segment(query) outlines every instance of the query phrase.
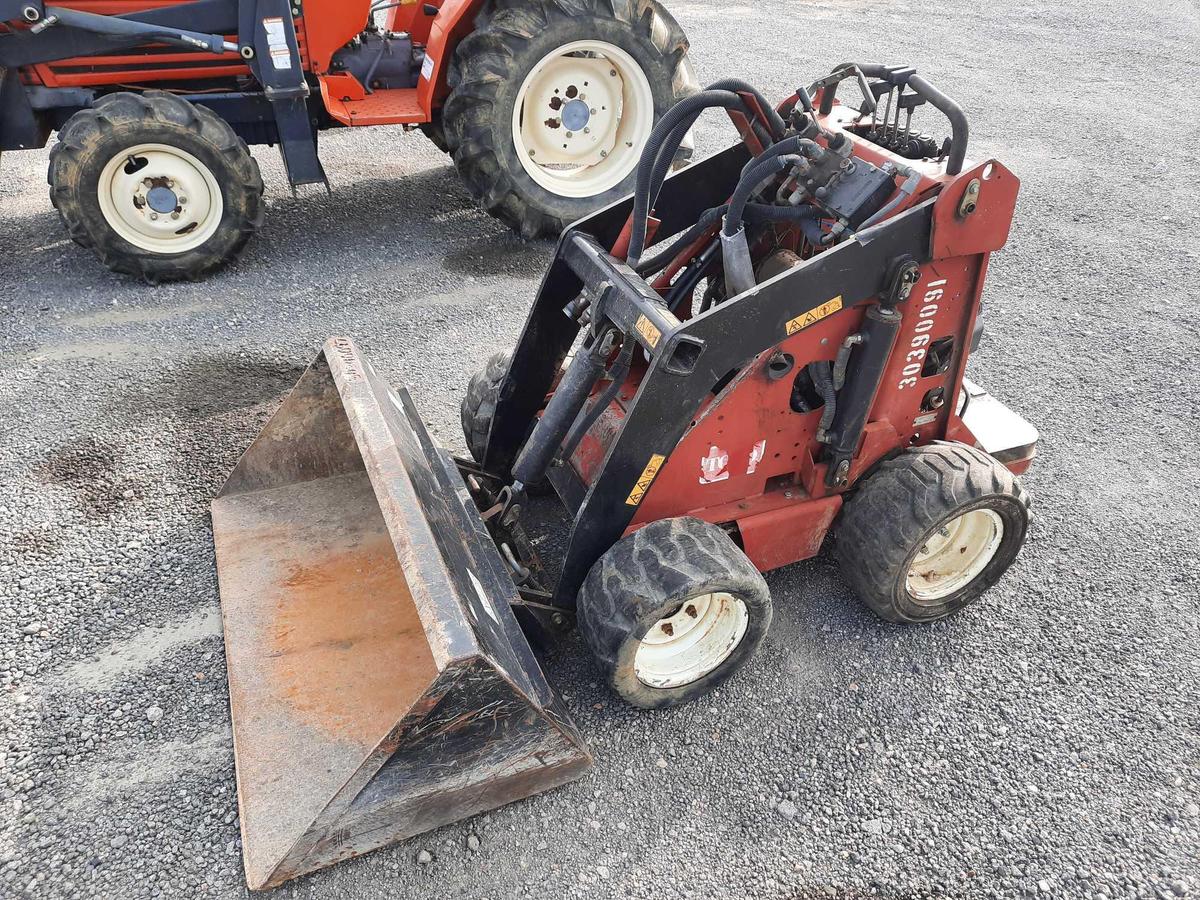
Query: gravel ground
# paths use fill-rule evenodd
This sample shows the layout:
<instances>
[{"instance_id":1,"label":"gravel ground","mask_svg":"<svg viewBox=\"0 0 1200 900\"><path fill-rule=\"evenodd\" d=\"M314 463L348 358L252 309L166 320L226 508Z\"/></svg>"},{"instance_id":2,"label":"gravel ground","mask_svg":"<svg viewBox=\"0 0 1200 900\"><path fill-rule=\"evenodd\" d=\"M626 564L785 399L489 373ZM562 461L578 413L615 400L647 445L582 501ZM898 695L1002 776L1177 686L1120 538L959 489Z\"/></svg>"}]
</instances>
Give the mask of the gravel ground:
<instances>
[{"instance_id":1,"label":"gravel ground","mask_svg":"<svg viewBox=\"0 0 1200 900\"><path fill-rule=\"evenodd\" d=\"M973 120L973 156L1003 159L1025 182L1010 247L994 260L987 295L989 331L972 374L1043 429L1042 454L1027 480L1037 515L1024 555L987 599L945 625L907 629L881 623L856 604L826 559L790 567L769 576L778 612L760 659L709 700L673 712L639 713L613 701L573 642L546 664L599 758L594 773L573 785L292 883L282 897L441 897L1158 897L1200 895L1200 635L1198 607L1197 323L1200 175L1194 156L1192 69L1200 22L1194 2L1083 0L1002 4L832 1L726 4L674 0L702 80L738 74L778 97L846 57L914 62L962 101ZM291 200L272 150L261 150L271 206L267 228L238 265L204 283L150 289L111 275L64 237L44 191L45 152L5 156L0 197L0 408L0 895L7 897L243 897L228 710L207 502L327 334L353 333L384 374L407 383L439 439L460 448L456 405L471 371L515 338L551 245L521 243L473 208L443 158L418 135L371 129L329 135L322 145L335 193ZM722 145L727 130L710 122L698 134L702 152Z\"/></svg>"}]
</instances>

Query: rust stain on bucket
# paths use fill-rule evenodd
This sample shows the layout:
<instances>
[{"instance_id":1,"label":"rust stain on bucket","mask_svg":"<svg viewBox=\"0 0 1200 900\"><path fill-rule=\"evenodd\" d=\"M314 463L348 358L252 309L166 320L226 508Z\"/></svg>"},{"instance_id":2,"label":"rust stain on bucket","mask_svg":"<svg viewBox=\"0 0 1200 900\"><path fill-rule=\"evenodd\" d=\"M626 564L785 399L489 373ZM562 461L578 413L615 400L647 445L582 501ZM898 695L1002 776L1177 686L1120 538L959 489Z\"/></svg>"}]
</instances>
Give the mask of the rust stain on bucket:
<instances>
[{"instance_id":1,"label":"rust stain on bucket","mask_svg":"<svg viewBox=\"0 0 1200 900\"><path fill-rule=\"evenodd\" d=\"M365 744L379 740L421 695L437 672L422 625L387 533L365 536L355 545L331 555L294 566L282 581L270 648L272 679L297 718L338 738Z\"/></svg>"}]
</instances>

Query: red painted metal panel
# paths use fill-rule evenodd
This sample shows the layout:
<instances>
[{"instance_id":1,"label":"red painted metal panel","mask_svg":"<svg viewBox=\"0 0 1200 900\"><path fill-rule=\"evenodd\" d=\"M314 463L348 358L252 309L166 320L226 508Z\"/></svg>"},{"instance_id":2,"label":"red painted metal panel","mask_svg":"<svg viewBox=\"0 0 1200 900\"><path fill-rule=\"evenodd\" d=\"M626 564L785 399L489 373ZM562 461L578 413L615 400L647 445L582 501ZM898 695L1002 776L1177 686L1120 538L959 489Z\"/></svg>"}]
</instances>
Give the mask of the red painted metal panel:
<instances>
[{"instance_id":1,"label":"red painted metal panel","mask_svg":"<svg viewBox=\"0 0 1200 900\"><path fill-rule=\"evenodd\" d=\"M801 499L798 490L796 502L789 505L737 520L745 553L760 571L767 571L815 556L819 551L830 526L842 505L842 498L838 495L817 499Z\"/></svg>"}]
</instances>

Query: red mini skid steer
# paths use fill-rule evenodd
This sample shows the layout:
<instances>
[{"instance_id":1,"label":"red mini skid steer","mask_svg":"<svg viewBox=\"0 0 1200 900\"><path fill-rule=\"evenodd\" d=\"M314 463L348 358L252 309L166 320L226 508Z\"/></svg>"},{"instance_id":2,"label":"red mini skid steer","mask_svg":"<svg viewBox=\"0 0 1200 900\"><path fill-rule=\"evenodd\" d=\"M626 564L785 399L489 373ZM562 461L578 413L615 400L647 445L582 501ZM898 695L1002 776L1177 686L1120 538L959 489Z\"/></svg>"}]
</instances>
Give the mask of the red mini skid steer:
<instances>
[{"instance_id":1,"label":"red mini skid steer","mask_svg":"<svg viewBox=\"0 0 1200 900\"><path fill-rule=\"evenodd\" d=\"M534 662L525 634L543 639L576 622L613 690L637 707L670 707L710 691L751 660L771 621L771 600L762 572L816 555L832 533L847 585L886 621L938 621L978 598L1014 562L1026 535L1029 501L1017 478L1035 456L1036 430L963 376L979 330L980 297L989 256L1007 242L1019 181L1001 162L966 163L967 120L958 105L910 68L845 64L774 109L751 86L729 79L680 102L656 125L638 166L635 195L575 224L563 234L514 352L497 355L472 379L461 412L472 460L454 459L432 442L404 389L391 390L347 338L332 339L237 466L213 507L248 878L256 888L574 778L589 765L588 751ZM549 580L521 528L526 495L549 484L574 517L560 574ZM727 109L743 142L668 178L671 159L697 117L708 108ZM913 127L915 111L940 110L951 133L941 142ZM862 91L862 102L841 103L835 95L847 81Z\"/></svg>"},{"instance_id":2,"label":"red mini skid steer","mask_svg":"<svg viewBox=\"0 0 1200 900\"><path fill-rule=\"evenodd\" d=\"M279 144L292 186L327 183L317 152L317 132L329 128L395 124L419 128L452 157L467 186L488 211L525 236L547 234L629 193L638 157L655 122L676 100L696 90L683 31L655 0L101 0L0 0L0 151L42 147L53 130L61 132L50 164L51 197L73 239L94 251L108 267L153 281L201 277L236 255L264 219L263 183L246 144Z\"/></svg>"}]
</instances>

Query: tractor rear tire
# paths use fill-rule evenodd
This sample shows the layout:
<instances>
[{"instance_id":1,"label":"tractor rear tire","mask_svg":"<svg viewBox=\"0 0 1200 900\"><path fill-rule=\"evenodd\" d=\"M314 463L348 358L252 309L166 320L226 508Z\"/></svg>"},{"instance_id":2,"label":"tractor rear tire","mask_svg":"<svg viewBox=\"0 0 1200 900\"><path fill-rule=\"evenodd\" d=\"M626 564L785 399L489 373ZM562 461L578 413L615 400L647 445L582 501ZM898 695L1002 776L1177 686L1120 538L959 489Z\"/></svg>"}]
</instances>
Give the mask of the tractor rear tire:
<instances>
[{"instance_id":1,"label":"tractor rear tire","mask_svg":"<svg viewBox=\"0 0 1200 900\"><path fill-rule=\"evenodd\" d=\"M899 623L933 622L959 611L996 583L1019 554L1028 529L1030 499L1015 475L987 453L965 444L945 443L910 449L887 461L865 479L845 507L836 529L836 555L844 581L882 619Z\"/></svg>"},{"instance_id":2,"label":"tractor rear tire","mask_svg":"<svg viewBox=\"0 0 1200 900\"><path fill-rule=\"evenodd\" d=\"M66 122L51 153L48 177L51 200L73 241L92 250L109 269L154 283L187 279L199 280L238 256L264 219L263 183L257 164L230 125L211 111L159 90L140 94L124 92L101 97L92 108L79 111Z\"/></svg>"},{"instance_id":3,"label":"tractor rear tire","mask_svg":"<svg viewBox=\"0 0 1200 900\"><path fill-rule=\"evenodd\" d=\"M491 214L527 238L559 233L566 225L630 193L634 182L637 162L651 127L675 102L697 89L687 54L688 42L680 26L655 0L499 0L477 20L475 30L457 47L447 75L451 91L443 108L445 136L460 175L474 198ZM537 142L544 160L551 154L582 154L577 165L573 161L536 164ZM604 79L586 88L588 79Z\"/></svg>"},{"instance_id":4,"label":"tractor rear tire","mask_svg":"<svg viewBox=\"0 0 1200 900\"><path fill-rule=\"evenodd\" d=\"M577 614L580 631L612 688L626 701L643 709L678 706L708 693L727 680L754 655L769 629L773 609L766 581L747 557L719 527L695 518L681 517L656 521L618 540L592 567L578 595Z\"/></svg>"}]
</instances>

